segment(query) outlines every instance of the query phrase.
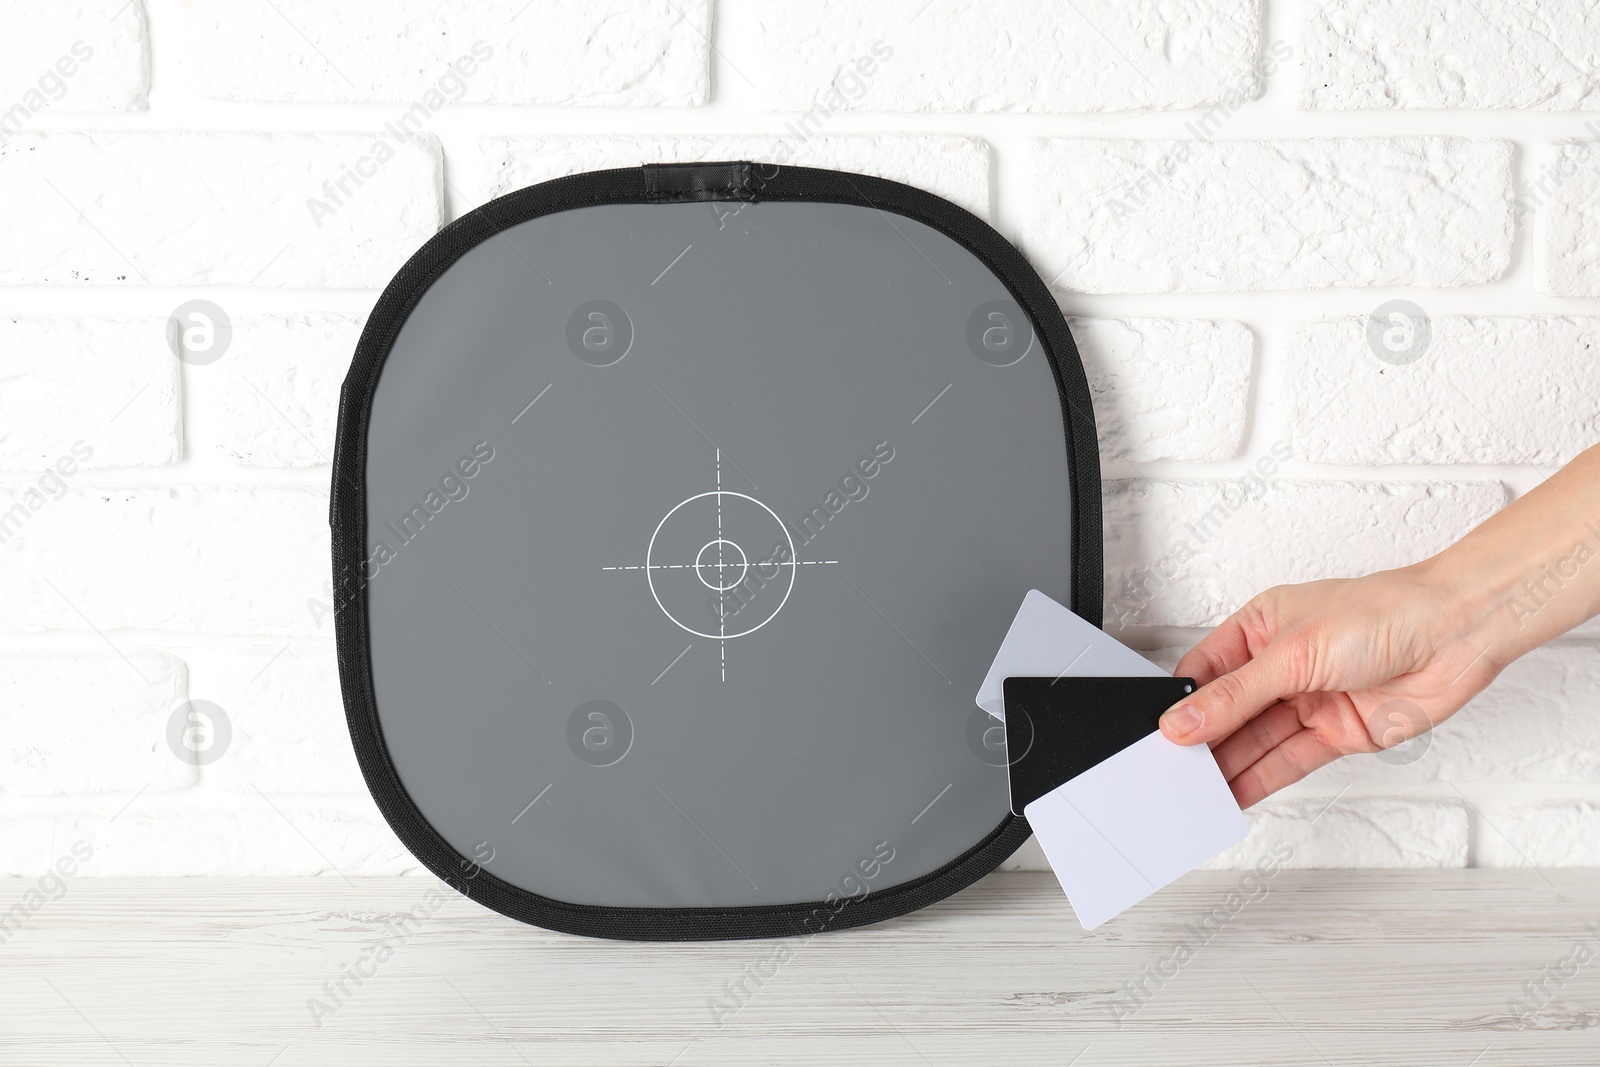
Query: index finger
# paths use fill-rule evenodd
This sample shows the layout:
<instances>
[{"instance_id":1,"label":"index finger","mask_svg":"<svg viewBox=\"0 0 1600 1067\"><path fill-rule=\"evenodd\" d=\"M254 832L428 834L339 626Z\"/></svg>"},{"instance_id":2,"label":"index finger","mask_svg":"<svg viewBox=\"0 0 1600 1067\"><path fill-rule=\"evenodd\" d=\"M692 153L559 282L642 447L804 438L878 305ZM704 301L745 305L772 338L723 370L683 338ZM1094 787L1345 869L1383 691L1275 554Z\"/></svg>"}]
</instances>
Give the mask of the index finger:
<instances>
[{"instance_id":1,"label":"index finger","mask_svg":"<svg viewBox=\"0 0 1600 1067\"><path fill-rule=\"evenodd\" d=\"M1175 670L1175 676L1193 678L1198 686L1205 686L1223 675L1233 672L1250 660L1251 656L1239 612L1236 612L1200 641L1181 658Z\"/></svg>"}]
</instances>

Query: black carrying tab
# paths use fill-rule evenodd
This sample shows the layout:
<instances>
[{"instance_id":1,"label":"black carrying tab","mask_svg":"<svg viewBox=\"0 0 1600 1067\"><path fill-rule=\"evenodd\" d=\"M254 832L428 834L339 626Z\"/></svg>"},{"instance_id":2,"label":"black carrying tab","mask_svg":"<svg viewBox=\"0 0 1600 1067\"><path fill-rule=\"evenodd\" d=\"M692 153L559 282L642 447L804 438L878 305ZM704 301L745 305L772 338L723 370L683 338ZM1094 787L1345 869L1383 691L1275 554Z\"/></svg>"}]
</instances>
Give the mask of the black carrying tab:
<instances>
[{"instance_id":1,"label":"black carrying tab","mask_svg":"<svg viewBox=\"0 0 1600 1067\"><path fill-rule=\"evenodd\" d=\"M754 203L758 191L754 165L747 161L731 162L679 163L647 164L642 167L647 198L653 202L674 203L736 200Z\"/></svg>"}]
</instances>

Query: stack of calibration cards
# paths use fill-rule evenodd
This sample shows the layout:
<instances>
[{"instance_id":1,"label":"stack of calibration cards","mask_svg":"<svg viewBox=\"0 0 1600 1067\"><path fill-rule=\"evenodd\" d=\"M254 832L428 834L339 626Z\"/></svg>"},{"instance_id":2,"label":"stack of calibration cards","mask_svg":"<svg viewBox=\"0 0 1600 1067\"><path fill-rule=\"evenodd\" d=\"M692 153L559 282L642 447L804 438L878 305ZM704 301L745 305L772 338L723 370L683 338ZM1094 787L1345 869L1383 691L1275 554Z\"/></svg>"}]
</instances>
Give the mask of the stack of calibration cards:
<instances>
[{"instance_id":1,"label":"stack of calibration cards","mask_svg":"<svg viewBox=\"0 0 1600 1067\"><path fill-rule=\"evenodd\" d=\"M1027 818L1083 927L1093 929L1244 838L1248 825L1206 745L1178 746L1156 729L1160 714L1194 687L1192 682L1172 677L1036 589L1028 593L976 698L979 706L1006 723L1012 809Z\"/></svg>"}]
</instances>

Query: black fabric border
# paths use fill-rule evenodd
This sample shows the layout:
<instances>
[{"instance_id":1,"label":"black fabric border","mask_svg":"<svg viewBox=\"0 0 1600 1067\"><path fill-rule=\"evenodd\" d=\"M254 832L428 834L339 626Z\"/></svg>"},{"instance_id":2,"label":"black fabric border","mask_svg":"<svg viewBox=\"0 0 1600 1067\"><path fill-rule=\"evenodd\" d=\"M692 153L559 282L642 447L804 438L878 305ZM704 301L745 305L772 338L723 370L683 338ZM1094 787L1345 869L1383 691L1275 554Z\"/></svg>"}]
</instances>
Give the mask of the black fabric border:
<instances>
[{"instance_id":1,"label":"black fabric border","mask_svg":"<svg viewBox=\"0 0 1600 1067\"><path fill-rule=\"evenodd\" d=\"M552 213L584 206L658 202L662 199L648 167L582 173L531 186L486 203L445 227L412 256L380 296L365 326L341 394L330 503L337 655L349 730L364 778L383 815L403 843L425 866L463 894L504 915L555 931L614 939L673 941L778 937L849 928L897 917L945 898L992 871L1021 845L1031 832L1024 818L1009 813L984 839L936 871L855 900L720 908L628 908L574 904L541 896L504 881L454 850L428 822L403 787L382 737L371 672L367 603L361 569L364 560L366 444L372 401L386 358L404 322L431 284L466 251L511 226ZM768 164L705 164L711 181L725 186L695 199L813 201L864 206L920 221L961 244L999 277L1032 321L1056 381L1062 405L1071 494L1070 562L1073 612L1095 621L1102 610L1101 484L1095 423L1085 373L1064 318L1043 280L1019 252L987 223L943 198L901 183L860 174ZM737 183L724 180L729 168L739 168Z\"/></svg>"}]
</instances>

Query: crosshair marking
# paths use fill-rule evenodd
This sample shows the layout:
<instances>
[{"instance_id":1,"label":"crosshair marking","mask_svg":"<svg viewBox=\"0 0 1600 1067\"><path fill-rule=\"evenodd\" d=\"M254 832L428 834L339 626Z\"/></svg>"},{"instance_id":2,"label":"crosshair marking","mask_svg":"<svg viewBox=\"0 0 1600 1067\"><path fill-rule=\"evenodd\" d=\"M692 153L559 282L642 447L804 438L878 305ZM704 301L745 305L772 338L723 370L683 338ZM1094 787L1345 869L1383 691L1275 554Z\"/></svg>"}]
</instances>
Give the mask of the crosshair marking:
<instances>
[{"instance_id":1,"label":"crosshair marking","mask_svg":"<svg viewBox=\"0 0 1600 1067\"><path fill-rule=\"evenodd\" d=\"M664 515L649 538L644 563L603 566L604 571L643 571L656 606L679 628L695 636L718 641L720 680L726 681L727 642L757 631L781 611L791 595L799 567L838 564L838 560L797 561L795 543L787 526L769 506L754 497L722 488L720 448L715 445L714 488L682 500ZM782 586L782 597L764 596L760 601L760 618L751 613L744 629L730 630L729 622L751 602L743 594L747 588L753 593L775 582ZM752 557L747 546L770 537L776 544L771 553ZM718 617L715 630L695 616L709 604ZM692 571L696 581L688 583L673 572ZM740 601L730 610L730 600Z\"/></svg>"},{"instance_id":2,"label":"crosshair marking","mask_svg":"<svg viewBox=\"0 0 1600 1067\"><path fill-rule=\"evenodd\" d=\"M783 596L767 615L749 628L738 632L729 632L726 625L727 611L718 611L719 625L715 634L683 622L665 603L654 573L657 569L652 558L662 531L676 515L685 515L677 522L692 521L692 513L683 510L710 497L721 505L723 498L750 505L759 510L756 515L760 521L768 521L783 536L789 560L794 559L795 547L787 528L773 511L759 500L744 494L724 490L698 494L683 501L668 512L658 524L647 547L645 570L653 598L664 613L676 624L691 634L721 641L729 640L755 632L763 626L783 608L793 588L795 568L788 568L788 580L784 584ZM697 574L703 574L704 559L693 564ZM767 562L768 567L778 561L773 559Z\"/></svg>"}]
</instances>

